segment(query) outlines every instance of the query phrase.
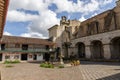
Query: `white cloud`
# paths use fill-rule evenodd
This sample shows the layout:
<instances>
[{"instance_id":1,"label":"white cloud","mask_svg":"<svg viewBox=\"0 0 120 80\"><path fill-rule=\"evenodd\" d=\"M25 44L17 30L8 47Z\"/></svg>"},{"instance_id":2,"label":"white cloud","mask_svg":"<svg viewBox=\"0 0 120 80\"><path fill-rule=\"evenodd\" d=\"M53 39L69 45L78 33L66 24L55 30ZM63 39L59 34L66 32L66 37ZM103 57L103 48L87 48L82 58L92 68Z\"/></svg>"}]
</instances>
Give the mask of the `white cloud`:
<instances>
[{"instance_id":1,"label":"white cloud","mask_svg":"<svg viewBox=\"0 0 120 80\"><path fill-rule=\"evenodd\" d=\"M74 12L78 12L83 13L80 15L84 15L78 20L82 21L86 20L84 16L90 14L88 13L94 12L98 10L99 10L100 6L105 5L112 2L114 0L92 0L88 3L85 3L84 0L77 0L77 3L73 3L72 1L68 0L10 0L9 10L8 13L7 19L8 21L17 22L22 22L29 21L33 22L26 27L28 27L28 31L25 31L28 33L24 33L20 35L22 36L29 37L37 37L35 36L41 37L48 36L48 34L47 29L54 25L59 23L59 19L57 18L57 14L58 12L62 12L65 11L69 13ZM17 11L17 9L21 9L34 11L38 11L39 15L28 14L27 12L27 14L23 12ZM56 5L58 9L54 12L48 9L48 6L52 3L56 4Z\"/></svg>"},{"instance_id":2,"label":"white cloud","mask_svg":"<svg viewBox=\"0 0 120 80\"><path fill-rule=\"evenodd\" d=\"M31 21L32 23L27 26L28 27L28 31L27 32L29 33L24 33L23 35L27 36L31 36L30 32L31 33L32 33L36 32L42 34L44 36L48 36L47 29L54 25L55 24L59 23L59 19L56 17L57 15L56 13L48 9L48 6L51 4L52 0L28 0L22 1L24 0L11 0L10 3L9 12L8 10L7 20L10 21L19 22L23 21L23 22L27 21ZM26 14L26 13L15 10L18 9L23 9L27 10L38 11L39 13L39 15ZM32 38L34 36L33 34ZM18 3L20 4L17 4Z\"/></svg>"},{"instance_id":3,"label":"white cloud","mask_svg":"<svg viewBox=\"0 0 120 80\"><path fill-rule=\"evenodd\" d=\"M33 21L32 24L29 25L28 28L29 26L29 31L32 32L38 32L44 35L44 36L48 36L47 30L48 31L47 29L53 26L54 25L59 23L59 19L55 16L57 16L55 12L48 10L45 11L40 13L42 14L39 15L39 18Z\"/></svg>"},{"instance_id":4,"label":"white cloud","mask_svg":"<svg viewBox=\"0 0 120 80\"><path fill-rule=\"evenodd\" d=\"M114 0L90 0L90 1L89 3L85 3L85 1L79 0L77 0L77 3L73 3L73 1L67 0L61 0L63 1L59 0L23 0L25 1L21 0L10 0L10 5L9 10L13 10L22 8L23 9L30 10L43 11L48 9L48 7L51 3L55 3L58 9L57 8L57 12L67 11L68 12L92 12L96 10L98 10L100 5L105 5L110 3ZM18 3L20 4L17 4Z\"/></svg>"},{"instance_id":5,"label":"white cloud","mask_svg":"<svg viewBox=\"0 0 120 80\"><path fill-rule=\"evenodd\" d=\"M22 22L34 20L38 18L38 15L34 15L23 13L25 12L21 12L14 10L10 11L8 11L7 20L13 22Z\"/></svg>"},{"instance_id":6,"label":"white cloud","mask_svg":"<svg viewBox=\"0 0 120 80\"><path fill-rule=\"evenodd\" d=\"M91 16L93 17L97 15L97 13L95 13Z\"/></svg>"},{"instance_id":7,"label":"white cloud","mask_svg":"<svg viewBox=\"0 0 120 80\"><path fill-rule=\"evenodd\" d=\"M29 10L33 10L38 11L39 10L43 11L43 10L47 9L48 5L52 2L48 0L10 0L10 3L9 10L14 10L22 8L23 9Z\"/></svg>"},{"instance_id":8,"label":"white cloud","mask_svg":"<svg viewBox=\"0 0 120 80\"><path fill-rule=\"evenodd\" d=\"M105 5L110 3L114 0L104 0L102 4L103 4Z\"/></svg>"},{"instance_id":9,"label":"white cloud","mask_svg":"<svg viewBox=\"0 0 120 80\"><path fill-rule=\"evenodd\" d=\"M2 34L5 35L13 36L12 35L12 34L6 31Z\"/></svg>"},{"instance_id":10,"label":"white cloud","mask_svg":"<svg viewBox=\"0 0 120 80\"><path fill-rule=\"evenodd\" d=\"M24 33L19 36L26 37L40 38L47 39L49 37L45 37L41 34L37 32L33 32L29 33Z\"/></svg>"},{"instance_id":11,"label":"white cloud","mask_svg":"<svg viewBox=\"0 0 120 80\"><path fill-rule=\"evenodd\" d=\"M83 16L78 20L81 22L85 21L86 20L84 16Z\"/></svg>"},{"instance_id":12,"label":"white cloud","mask_svg":"<svg viewBox=\"0 0 120 80\"><path fill-rule=\"evenodd\" d=\"M68 12L80 12L85 13L90 12L94 12L94 11L99 9L99 2L95 0L90 0L92 1L86 4L82 1L78 0L77 1L77 3L73 3L72 1L65 0L59 1L61 0L55 0L52 2L56 4L58 8L57 12L67 11Z\"/></svg>"}]
</instances>

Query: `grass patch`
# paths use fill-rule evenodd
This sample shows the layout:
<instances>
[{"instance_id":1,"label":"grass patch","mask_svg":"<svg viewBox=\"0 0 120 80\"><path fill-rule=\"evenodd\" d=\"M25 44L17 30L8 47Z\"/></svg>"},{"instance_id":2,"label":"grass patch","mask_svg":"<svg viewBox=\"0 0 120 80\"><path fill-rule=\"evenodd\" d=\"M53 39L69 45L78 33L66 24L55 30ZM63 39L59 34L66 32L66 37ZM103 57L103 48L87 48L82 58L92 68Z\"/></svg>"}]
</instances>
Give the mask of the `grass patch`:
<instances>
[{"instance_id":1,"label":"grass patch","mask_svg":"<svg viewBox=\"0 0 120 80\"><path fill-rule=\"evenodd\" d=\"M18 60L10 61L12 60L7 60L3 63L6 64L13 64L20 63L20 61Z\"/></svg>"},{"instance_id":2,"label":"grass patch","mask_svg":"<svg viewBox=\"0 0 120 80\"><path fill-rule=\"evenodd\" d=\"M7 65L4 67L8 68L15 67L12 65Z\"/></svg>"},{"instance_id":3,"label":"grass patch","mask_svg":"<svg viewBox=\"0 0 120 80\"><path fill-rule=\"evenodd\" d=\"M54 65L50 63L43 63L39 65L41 66L39 67L50 68L54 68Z\"/></svg>"},{"instance_id":4,"label":"grass patch","mask_svg":"<svg viewBox=\"0 0 120 80\"><path fill-rule=\"evenodd\" d=\"M59 65L58 68L64 68L64 65Z\"/></svg>"}]
</instances>

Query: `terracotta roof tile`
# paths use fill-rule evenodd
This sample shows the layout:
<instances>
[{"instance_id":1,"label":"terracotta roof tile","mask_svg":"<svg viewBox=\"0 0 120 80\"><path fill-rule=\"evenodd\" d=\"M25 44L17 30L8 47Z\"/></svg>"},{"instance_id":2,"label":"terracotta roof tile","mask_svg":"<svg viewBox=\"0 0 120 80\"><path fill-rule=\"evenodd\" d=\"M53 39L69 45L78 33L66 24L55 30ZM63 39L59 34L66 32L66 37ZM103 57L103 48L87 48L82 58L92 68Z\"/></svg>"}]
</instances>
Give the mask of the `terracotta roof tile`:
<instances>
[{"instance_id":1,"label":"terracotta roof tile","mask_svg":"<svg viewBox=\"0 0 120 80\"><path fill-rule=\"evenodd\" d=\"M6 19L7 10L8 8L9 0L0 0L0 39L2 36L4 27Z\"/></svg>"},{"instance_id":2,"label":"terracotta roof tile","mask_svg":"<svg viewBox=\"0 0 120 80\"><path fill-rule=\"evenodd\" d=\"M47 40L47 39L34 38L22 37L12 36L8 36L4 35L1 39L1 43L13 43L26 44L36 44L47 45L51 45L51 46L55 44L55 43L52 42Z\"/></svg>"}]
</instances>

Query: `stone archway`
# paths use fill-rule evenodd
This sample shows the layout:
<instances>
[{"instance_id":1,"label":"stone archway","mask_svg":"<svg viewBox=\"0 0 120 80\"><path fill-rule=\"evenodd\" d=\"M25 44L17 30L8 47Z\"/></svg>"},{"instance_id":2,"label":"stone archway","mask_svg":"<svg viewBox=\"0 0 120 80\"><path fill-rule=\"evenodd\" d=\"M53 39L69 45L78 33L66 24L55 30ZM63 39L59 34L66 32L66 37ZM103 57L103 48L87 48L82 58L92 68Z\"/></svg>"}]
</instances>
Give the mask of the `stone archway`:
<instances>
[{"instance_id":1,"label":"stone archway","mask_svg":"<svg viewBox=\"0 0 120 80\"><path fill-rule=\"evenodd\" d=\"M97 40L91 42L91 47L90 45L91 49L91 53L92 53L91 57L94 59L103 59L104 57L103 45L101 41Z\"/></svg>"},{"instance_id":2,"label":"stone archway","mask_svg":"<svg viewBox=\"0 0 120 80\"><path fill-rule=\"evenodd\" d=\"M78 42L76 45L78 58L85 58L85 44L81 42Z\"/></svg>"},{"instance_id":3,"label":"stone archway","mask_svg":"<svg viewBox=\"0 0 120 80\"><path fill-rule=\"evenodd\" d=\"M120 37L116 37L112 39L111 42L111 47L110 45L111 53L111 58L114 59L120 59Z\"/></svg>"}]
</instances>

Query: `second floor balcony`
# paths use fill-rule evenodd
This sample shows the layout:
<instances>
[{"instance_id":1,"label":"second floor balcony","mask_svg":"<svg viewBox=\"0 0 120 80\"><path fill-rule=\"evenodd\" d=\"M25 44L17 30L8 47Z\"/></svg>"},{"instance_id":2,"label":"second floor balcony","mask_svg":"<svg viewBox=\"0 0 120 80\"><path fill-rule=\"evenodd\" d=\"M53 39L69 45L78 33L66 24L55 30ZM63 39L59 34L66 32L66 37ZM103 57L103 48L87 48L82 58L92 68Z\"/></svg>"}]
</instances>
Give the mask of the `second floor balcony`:
<instances>
[{"instance_id":1,"label":"second floor balcony","mask_svg":"<svg viewBox=\"0 0 120 80\"><path fill-rule=\"evenodd\" d=\"M40 48L42 49L34 48L29 48L26 50L24 50L20 48L5 48L4 50L0 50L0 52L17 52L30 53L40 53L38 52L44 53L55 52L55 49L48 49Z\"/></svg>"}]
</instances>

